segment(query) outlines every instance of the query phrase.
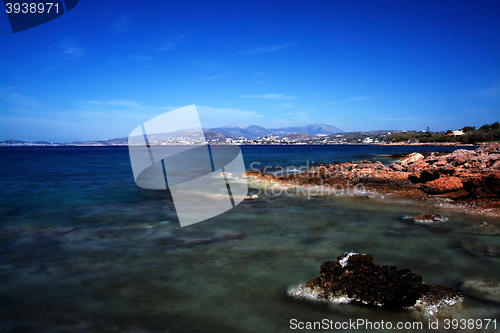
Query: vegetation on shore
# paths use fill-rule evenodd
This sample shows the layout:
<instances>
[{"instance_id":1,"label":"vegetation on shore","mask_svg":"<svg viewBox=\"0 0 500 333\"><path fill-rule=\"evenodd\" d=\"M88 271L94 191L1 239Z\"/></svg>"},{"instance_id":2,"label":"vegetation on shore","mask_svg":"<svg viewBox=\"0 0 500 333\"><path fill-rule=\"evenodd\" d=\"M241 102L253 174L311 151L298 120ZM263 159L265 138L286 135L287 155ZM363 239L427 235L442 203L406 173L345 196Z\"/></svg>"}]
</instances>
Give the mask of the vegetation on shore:
<instances>
[{"instance_id":1,"label":"vegetation on shore","mask_svg":"<svg viewBox=\"0 0 500 333\"><path fill-rule=\"evenodd\" d=\"M477 129L473 126L467 126L457 131L448 130L446 133L432 132L428 129L424 132L401 132L390 135L387 139L387 141L398 142L405 142L414 143L418 142L422 143L441 142L452 142L468 144L474 144L480 142L492 142L500 140L500 124L498 121L491 124L486 124Z\"/></svg>"}]
</instances>

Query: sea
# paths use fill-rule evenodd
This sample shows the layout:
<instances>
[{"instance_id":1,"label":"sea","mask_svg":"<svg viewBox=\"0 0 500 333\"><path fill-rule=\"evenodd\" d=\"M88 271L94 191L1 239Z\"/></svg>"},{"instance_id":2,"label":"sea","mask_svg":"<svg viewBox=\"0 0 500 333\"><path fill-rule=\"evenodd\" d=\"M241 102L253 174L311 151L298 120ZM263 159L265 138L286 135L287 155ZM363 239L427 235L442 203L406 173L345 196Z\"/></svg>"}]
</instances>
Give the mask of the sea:
<instances>
[{"instance_id":1,"label":"sea","mask_svg":"<svg viewBox=\"0 0 500 333\"><path fill-rule=\"evenodd\" d=\"M459 289L464 282L472 280L500 281L499 234L481 232L481 225L499 226L497 218L466 214L446 208L431 210L448 218L447 222L428 225L416 224L401 218L429 212L430 202L390 196L376 197L361 195L307 195L303 192L285 193L264 190L260 185L249 184L249 194L258 194L258 199L245 201L228 211L204 221L184 227L180 226L173 201L168 191L142 189L135 184L127 147L2 147L0 153L0 332L215 332L372 331L392 332L400 322L400 331L439 332L487 331L496 332L500 329L500 305L475 295L466 295L463 304L449 317L422 318L413 311L355 304L328 304L290 298L286 291L318 276L321 264L348 252L371 254L376 264L407 268L423 277L424 283L444 285ZM278 146L240 146L247 170L288 168L292 170L324 163L364 160L392 162L391 154L424 151L450 151L463 147L345 145L317 146L300 145ZM450 318L466 321L465 329L458 320L453 327ZM300 330L315 322L323 325ZM492 247L495 251L482 251Z\"/></svg>"}]
</instances>

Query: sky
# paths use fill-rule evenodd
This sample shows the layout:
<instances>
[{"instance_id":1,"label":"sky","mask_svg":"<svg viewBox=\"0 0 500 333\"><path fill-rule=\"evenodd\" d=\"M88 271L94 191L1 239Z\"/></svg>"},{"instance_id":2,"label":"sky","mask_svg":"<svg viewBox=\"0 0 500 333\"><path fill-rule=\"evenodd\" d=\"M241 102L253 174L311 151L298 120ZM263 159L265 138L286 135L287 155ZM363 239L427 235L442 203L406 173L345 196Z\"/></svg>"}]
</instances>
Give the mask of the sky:
<instances>
[{"instance_id":1,"label":"sky","mask_svg":"<svg viewBox=\"0 0 500 333\"><path fill-rule=\"evenodd\" d=\"M500 121L500 0L450 1L293 1L135 1L125 0L113 2L89 0L80 0L77 6L57 19L24 31L12 33L6 13L0 16L0 141L7 139L61 142L81 140L101 140L128 136L132 130L149 119L174 109L193 104L197 106L202 126L208 128L230 125L244 126L257 125L272 128L313 124L333 125L346 131L389 130L423 130L440 131Z\"/></svg>"}]
</instances>

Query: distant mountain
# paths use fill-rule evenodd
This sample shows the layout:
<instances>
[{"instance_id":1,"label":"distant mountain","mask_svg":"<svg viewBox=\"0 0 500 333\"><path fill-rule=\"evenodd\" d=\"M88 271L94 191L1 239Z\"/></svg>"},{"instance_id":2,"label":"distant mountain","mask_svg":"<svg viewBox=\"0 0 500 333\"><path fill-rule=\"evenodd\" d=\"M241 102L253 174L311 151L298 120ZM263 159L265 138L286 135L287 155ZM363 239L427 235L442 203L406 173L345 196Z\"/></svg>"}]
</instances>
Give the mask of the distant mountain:
<instances>
[{"instance_id":1,"label":"distant mountain","mask_svg":"<svg viewBox=\"0 0 500 333\"><path fill-rule=\"evenodd\" d=\"M263 127L255 125L246 127L234 126L227 126L208 129L211 131L220 132L232 137L240 137L251 138L263 136L271 134L271 131Z\"/></svg>"},{"instance_id":2,"label":"distant mountain","mask_svg":"<svg viewBox=\"0 0 500 333\"><path fill-rule=\"evenodd\" d=\"M324 134L343 133L344 131L334 126L317 124L310 125L306 125L293 127L285 127L272 129L268 129L261 126L254 125L246 127L234 126L227 126L209 129L212 131L220 132L233 137L240 137L251 138L260 137L271 134L282 136L289 134L298 133L311 135Z\"/></svg>"},{"instance_id":3,"label":"distant mountain","mask_svg":"<svg viewBox=\"0 0 500 333\"><path fill-rule=\"evenodd\" d=\"M324 134L328 135L329 134L340 133L344 132L343 130L333 126L328 125L316 124L310 124L312 125L307 125L292 127L285 127L274 129L269 129L273 134L281 136L294 133L297 133L313 135Z\"/></svg>"},{"instance_id":4,"label":"distant mountain","mask_svg":"<svg viewBox=\"0 0 500 333\"><path fill-rule=\"evenodd\" d=\"M230 138L231 137L223 133L214 131L205 130L204 133L205 137L207 141L215 141L226 142L226 138Z\"/></svg>"},{"instance_id":5,"label":"distant mountain","mask_svg":"<svg viewBox=\"0 0 500 333\"><path fill-rule=\"evenodd\" d=\"M9 144L19 144L26 143L26 141L18 140L10 139L6 139L8 140L5 140L1 142L0 143Z\"/></svg>"},{"instance_id":6,"label":"distant mountain","mask_svg":"<svg viewBox=\"0 0 500 333\"><path fill-rule=\"evenodd\" d=\"M395 130L375 130L371 131L355 131L351 132L335 133L329 136L330 137L335 137L339 135L340 134L342 134L342 137L346 137L359 136L376 136L385 134L389 133L398 132Z\"/></svg>"},{"instance_id":7,"label":"distant mountain","mask_svg":"<svg viewBox=\"0 0 500 333\"><path fill-rule=\"evenodd\" d=\"M247 127L233 126L226 126L208 129L203 129L206 140L225 142L227 138L235 138L239 137L248 138L254 138L261 137L272 134L279 136L287 136L288 139L297 140L310 139L319 134L329 135L341 133L346 134L343 130L333 126L317 124L306 125L293 127L286 127L270 129L261 126L253 125ZM108 140L98 140L78 141L63 143L51 143L44 141L38 141L31 143L25 141L10 139L0 142L3 145L60 145L83 146L105 146L128 145L129 137L122 137ZM148 135L148 140L149 144L153 144L177 137L194 140L199 136L199 132L192 129L183 129L174 132ZM374 131L365 133L370 133L383 132L385 131ZM139 136L140 141L143 141L142 136Z\"/></svg>"},{"instance_id":8,"label":"distant mountain","mask_svg":"<svg viewBox=\"0 0 500 333\"><path fill-rule=\"evenodd\" d=\"M182 140L203 141L215 141L226 142L226 138L227 138L231 137L221 132L212 131L208 130L203 130L204 137L201 135L200 131L191 131L185 132L171 139L175 140L173 141L184 139Z\"/></svg>"}]
</instances>

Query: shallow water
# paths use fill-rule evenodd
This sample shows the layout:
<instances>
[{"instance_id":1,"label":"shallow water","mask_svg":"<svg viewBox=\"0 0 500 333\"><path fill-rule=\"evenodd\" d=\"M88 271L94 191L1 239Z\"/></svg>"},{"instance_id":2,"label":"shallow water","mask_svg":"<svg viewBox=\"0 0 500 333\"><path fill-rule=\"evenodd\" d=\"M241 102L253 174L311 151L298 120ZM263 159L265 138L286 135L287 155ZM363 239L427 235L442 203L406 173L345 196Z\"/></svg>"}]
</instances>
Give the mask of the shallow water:
<instances>
[{"instance_id":1,"label":"shallow water","mask_svg":"<svg viewBox=\"0 0 500 333\"><path fill-rule=\"evenodd\" d=\"M1 151L0 175L2 179L0 255L0 330L8 332L190 332L290 332L290 320L307 321L331 320L338 322L361 319L377 322L411 322L420 320L412 312L353 305L326 305L294 300L285 295L288 289L316 277L322 263L350 251L373 254L375 264L407 268L422 276L427 284L442 284L457 288L465 279L477 277L500 282L500 258L468 251L464 244L500 244L500 236L471 233L481 221L498 226L497 220L456 213L449 210L435 211L450 218L448 222L434 226L416 225L400 219L404 215L415 215L427 212L427 204L389 197L372 199L350 196L311 197L303 193L275 195L260 188L251 189L252 194L260 191L259 199L244 202L232 210L206 221L183 228L179 226L173 205L166 192L142 190L133 184L126 149L79 149ZM454 314L458 318L475 319L500 318L499 305L466 297L461 310ZM271 155L277 156L274 166L282 164L278 157L286 154L276 147L258 152L243 151L246 164L255 156L272 161ZM289 165L309 159L297 151ZM370 154L359 152L360 157L370 158ZM315 151L313 157L325 154Z\"/></svg>"}]
</instances>

